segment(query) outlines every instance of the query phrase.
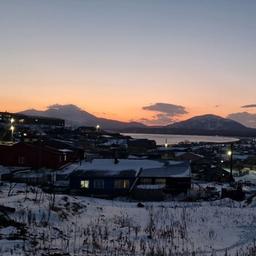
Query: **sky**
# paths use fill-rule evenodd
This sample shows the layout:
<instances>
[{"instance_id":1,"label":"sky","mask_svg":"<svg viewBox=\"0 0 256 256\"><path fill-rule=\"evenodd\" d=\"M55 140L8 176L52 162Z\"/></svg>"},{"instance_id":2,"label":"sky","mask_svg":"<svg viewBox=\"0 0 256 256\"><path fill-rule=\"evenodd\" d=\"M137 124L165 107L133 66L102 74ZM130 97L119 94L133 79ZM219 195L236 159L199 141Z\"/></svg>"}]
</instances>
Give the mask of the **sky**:
<instances>
[{"instance_id":1,"label":"sky","mask_svg":"<svg viewBox=\"0 0 256 256\"><path fill-rule=\"evenodd\" d=\"M219 115L239 118L256 128L256 1L250 0L176 0L128 0L101 0L1 0L0 6L0 111L14 112L32 108L43 110L53 104L74 104L87 111L98 116L125 121L139 121L149 124L165 124L195 116L209 113Z\"/></svg>"}]
</instances>

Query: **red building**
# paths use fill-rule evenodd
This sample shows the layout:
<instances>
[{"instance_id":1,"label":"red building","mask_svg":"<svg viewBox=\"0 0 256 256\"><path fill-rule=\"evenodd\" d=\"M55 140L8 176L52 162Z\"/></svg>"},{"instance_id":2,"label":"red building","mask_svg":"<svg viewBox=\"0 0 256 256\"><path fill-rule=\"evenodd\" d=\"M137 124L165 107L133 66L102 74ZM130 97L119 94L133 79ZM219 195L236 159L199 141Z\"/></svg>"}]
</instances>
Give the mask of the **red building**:
<instances>
[{"instance_id":1,"label":"red building","mask_svg":"<svg viewBox=\"0 0 256 256\"><path fill-rule=\"evenodd\" d=\"M55 169L59 168L64 165L75 160L79 159L79 153L75 150L50 146L44 143L30 143L18 142L20 143L4 144L0 144L0 165L11 166L22 166L26 167L39 168L43 167Z\"/></svg>"}]
</instances>

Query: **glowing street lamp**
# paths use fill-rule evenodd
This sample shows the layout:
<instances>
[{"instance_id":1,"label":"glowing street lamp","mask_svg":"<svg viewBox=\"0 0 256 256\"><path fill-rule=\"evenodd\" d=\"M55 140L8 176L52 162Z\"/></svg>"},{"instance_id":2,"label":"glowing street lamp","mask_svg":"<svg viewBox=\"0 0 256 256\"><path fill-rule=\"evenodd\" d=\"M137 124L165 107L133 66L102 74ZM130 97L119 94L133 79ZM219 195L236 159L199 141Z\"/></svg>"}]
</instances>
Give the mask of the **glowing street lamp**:
<instances>
[{"instance_id":1,"label":"glowing street lamp","mask_svg":"<svg viewBox=\"0 0 256 256\"><path fill-rule=\"evenodd\" d=\"M12 140L13 142L14 137L13 136L15 128L14 125L10 125L12 126L10 127Z\"/></svg>"},{"instance_id":2,"label":"glowing street lamp","mask_svg":"<svg viewBox=\"0 0 256 256\"><path fill-rule=\"evenodd\" d=\"M167 138L165 141L164 147L165 145L165 148L168 148Z\"/></svg>"},{"instance_id":3,"label":"glowing street lamp","mask_svg":"<svg viewBox=\"0 0 256 256\"><path fill-rule=\"evenodd\" d=\"M99 123L97 126L96 124L96 131L98 132L100 128L100 127Z\"/></svg>"},{"instance_id":4,"label":"glowing street lamp","mask_svg":"<svg viewBox=\"0 0 256 256\"><path fill-rule=\"evenodd\" d=\"M10 119L11 124L13 124L15 121L15 119L13 118Z\"/></svg>"}]
</instances>

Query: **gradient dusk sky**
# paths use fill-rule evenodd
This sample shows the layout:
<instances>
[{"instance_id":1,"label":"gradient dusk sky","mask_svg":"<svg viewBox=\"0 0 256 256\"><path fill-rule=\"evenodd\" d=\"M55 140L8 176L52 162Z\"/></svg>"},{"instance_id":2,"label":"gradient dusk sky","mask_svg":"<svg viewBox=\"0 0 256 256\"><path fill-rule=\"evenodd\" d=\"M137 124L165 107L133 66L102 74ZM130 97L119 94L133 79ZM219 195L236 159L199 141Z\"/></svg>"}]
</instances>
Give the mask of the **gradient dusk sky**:
<instances>
[{"instance_id":1,"label":"gradient dusk sky","mask_svg":"<svg viewBox=\"0 0 256 256\"><path fill-rule=\"evenodd\" d=\"M112 0L0 0L0 111L18 111L30 108L43 109L52 104L75 104L89 112L99 116L126 121L143 119L147 123L167 123L171 120L180 120L196 115L210 113L226 116L230 114L245 111L241 106L252 105L246 109L252 114L256 113L256 70L256 1L250 0L197 0L153 0Z\"/></svg>"}]
</instances>

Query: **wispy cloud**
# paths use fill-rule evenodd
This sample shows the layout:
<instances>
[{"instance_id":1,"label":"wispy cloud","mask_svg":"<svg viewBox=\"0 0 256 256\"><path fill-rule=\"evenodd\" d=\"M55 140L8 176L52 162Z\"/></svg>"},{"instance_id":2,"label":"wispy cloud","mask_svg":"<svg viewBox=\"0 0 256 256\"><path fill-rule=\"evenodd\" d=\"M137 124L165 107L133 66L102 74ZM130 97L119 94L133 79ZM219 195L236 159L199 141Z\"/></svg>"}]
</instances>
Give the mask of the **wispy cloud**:
<instances>
[{"instance_id":1,"label":"wispy cloud","mask_svg":"<svg viewBox=\"0 0 256 256\"><path fill-rule=\"evenodd\" d=\"M157 114L153 115L151 119L141 119L140 121L144 122L150 125L163 125L172 123L176 121L178 116L183 115L188 113L184 106L176 105L175 104L163 103L157 102L159 103L157 103L142 107L143 110L151 111L156 113Z\"/></svg>"},{"instance_id":2,"label":"wispy cloud","mask_svg":"<svg viewBox=\"0 0 256 256\"><path fill-rule=\"evenodd\" d=\"M241 106L241 108L256 108L256 104L249 104L247 105Z\"/></svg>"},{"instance_id":3,"label":"wispy cloud","mask_svg":"<svg viewBox=\"0 0 256 256\"><path fill-rule=\"evenodd\" d=\"M234 120L241 123L242 124L248 127L256 128L256 114L245 112L240 112L238 113L232 113L227 116L227 118Z\"/></svg>"}]
</instances>

